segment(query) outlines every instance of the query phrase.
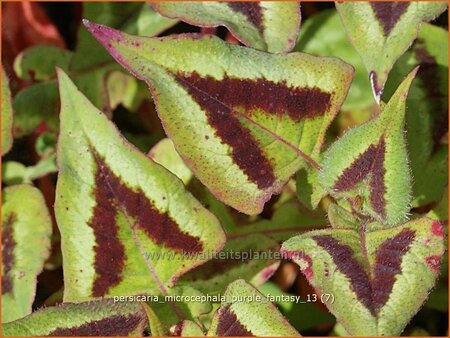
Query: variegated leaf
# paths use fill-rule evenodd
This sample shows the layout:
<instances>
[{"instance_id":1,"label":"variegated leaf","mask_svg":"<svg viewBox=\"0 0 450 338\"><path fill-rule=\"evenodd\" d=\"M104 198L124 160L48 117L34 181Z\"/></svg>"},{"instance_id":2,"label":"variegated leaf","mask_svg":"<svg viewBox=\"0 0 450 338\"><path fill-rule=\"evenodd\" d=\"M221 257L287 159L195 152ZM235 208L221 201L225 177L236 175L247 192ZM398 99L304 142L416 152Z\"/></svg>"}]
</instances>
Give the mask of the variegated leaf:
<instances>
[{"instance_id":1,"label":"variegated leaf","mask_svg":"<svg viewBox=\"0 0 450 338\"><path fill-rule=\"evenodd\" d=\"M37 275L42 271L44 263L49 254L50 244L50 236L52 232L52 222L44 198L39 190L29 185L16 185L4 189L2 199L2 319L2 323L10 322L23 317L31 313L36 291Z\"/></svg>"},{"instance_id":2,"label":"variegated leaf","mask_svg":"<svg viewBox=\"0 0 450 338\"><path fill-rule=\"evenodd\" d=\"M101 301L88 302L77 304L63 304L58 306L41 309L22 319L3 325L3 336L75 336L142 336L148 322L145 310L139 303L115 303L111 300L105 300Z\"/></svg>"},{"instance_id":3,"label":"variegated leaf","mask_svg":"<svg viewBox=\"0 0 450 338\"><path fill-rule=\"evenodd\" d=\"M411 169L413 177L413 196L412 207L417 207L437 202L441 199L442 195L448 184L448 54L448 31L442 28L425 23L421 27L418 37L411 49L400 58L391 72L382 97L390 97L393 93L401 80L409 71L412 67L420 65L417 76L411 87L406 104L408 108L406 115L407 136L408 152L411 164Z\"/></svg>"},{"instance_id":4,"label":"variegated leaf","mask_svg":"<svg viewBox=\"0 0 450 338\"><path fill-rule=\"evenodd\" d=\"M409 88L417 71L417 67L405 79L387 104L381 106L379 115L362 125L349 130L329 148L322 163L322 170L319 176L319 182L333 197L349 199L355 209L379 221L389 225L394 225L405 219L410 208L411 180L405 141L404 129L405 119L405 103Z\"/></svg>"},{"instance_id":5,"label":"variegated leaf","mask_svg":"<svg viewBox=\"0 0 450 338\"><path fill-rule=\"evenodd\" d=\"M64 72L58 71L61 101L61 130L58 143L58 162L60 170L57 185L55 208L58 225L61 232L65 282L64 301L79 301L116 295L131 295L143 293L156 294L166 294L177 278L188 270L205 262L208 258L205 253L214 253L222 248L225 238L219 223L192 195L185 191L182 182L168 171L138 151L123 139L114 125L83 96Z\"/></svg>"},{"instance_id":6,"label":"variegated leaf","mask_svg":"<svg viewBox=\"0 0 450 338\"><path fill-rule=\"evenodd\" d=\"M362 57L368 71L375 97L379 101L389 73L397 59L406 51L417 36L421 23L432 20L444 11L447 6L447 2L427 1L395 1L389 2L379 1L367 2L357 1L355 2L337 2L336 7L349 36L356 49Z\"/></svg>"},{"instance_id":7,"label":"variegated leaf","mask_svg":"<svg viewBox=\"0 0 450 338\"><path fill-rule=\"evenodd\" d=\"M444 233L442 224L437 221L424 217L392 228L385 228L379 223L362 223L362 230L348 227L314 231L292 238L283 244L282 253L291 258L299 265L303 273L315 289L319 296L323 294L333 294L333 300L325 304L349 334L360 336L399 335L424 302L435 283L439 270L439 263L444 253ZM353 216L347 215L338 221L334 220L335 225L344 224Z\"/></svg>"},{"instance_id":8,"label":"variegated leaf","mask_svg":"<svg viewBox=\"0 0 450 338\"><path fill-rule=\"evenodd\" d=\"M257 224L249 224L244 227L236 225L228 213L225 206L218 201L202 186L202 192L196 191L196 195L220 220L226 231L228 240L223 249L207 263L188 272L177 281L177 285L191 286L207 294L220 294L224 292L229 283L239 278L243 279L255 286L260 286L270 278L279 266L279 259L273 255L279 252L279 245L277 241L265 235L274 232L274 235L284 234L288 238L295 234L297 229L283 231L283 224L268 224L264 222ZM152 148L148 155L156 162L162 165L183 180L185 185L192 181L193 176L176 151L171 140L167 138L162 140ZM308 224L308 219L301 218L300 222Z\"/></svg>"},{"instance_id":9,"label":"variegated leaf","mask_svg":"<svg viewBox=\"0 0 450 338\"><path fill-rule=\"evenodd\" d=\"M249 284L242 280L237 280L229 285L224 295L225 301L221 305L214 315L207 336L299 336L298 333L281 314L273 304L269 302L265 296Z\"/></svg>"},{"instance_id":10,"label":"variegated leaf","mask_svg":"<svg viewBox=\"0 0 450 338\"><path fill-rule=\"evenodd\" d=\"M347 97L342 107L342 111L353 111L369 107L375 103L370 84L364 64L361 57L352 45L336 10L334 8L316 13L303 22L300 35L294 50L320 56L331 56L338 57L355 68L355 72L353 81Z\"/></svg>"},{"instance_id":11,"label":"variegated leaf","mask_svg":"<svg viewBox=\"0 0 450 338\"><path fill-rule=\"evenodd\" d=\"M226 26L238 40L249 47L274 53L289 52L295 45L301 21L300 6L298 2L282 1L226 2L200 1L190 2L168 1L166 2L155 2L151 5L161 14L168 17L180 19L194 25L207 27Z\"/></svg>"},{"instance_id":12,"label":"variegated leaf","mask_svg":"<svg viewBox=\"0 0 450 338\"><path fill-rule=\"evenodd\" d=\"M12 145L13 141L12 129L13 123L13 113L11 99L11 94L9 86L9 82L7 77L2 67L1 69L1 138L2 156L7 153L10 149Z\"/></svg>"},{"instance_id":13,"label":"variegated leaf","mask_svg":"<svg viewBox=\"0 0 450 338\"><path fill-rule=\"evenodd\" d=\"M309 155L321 149L326 129L334 118L346 95L353 73L352 68L338 59L315 57L300 53L293 53L286 55L273 55L226 43L214 36L185 35L165 38L150 38L131 36L107 27L84 21L92 33L119 62L138 78L147 82L156 101L158 112L166 132L174 143L176 149L190 169L212 192L218 199L240 211L249 214L261 213L264 203L274 194L279 193L282 187L299 168L308 164L318 167Z\"/></svg>"}]
</instances>

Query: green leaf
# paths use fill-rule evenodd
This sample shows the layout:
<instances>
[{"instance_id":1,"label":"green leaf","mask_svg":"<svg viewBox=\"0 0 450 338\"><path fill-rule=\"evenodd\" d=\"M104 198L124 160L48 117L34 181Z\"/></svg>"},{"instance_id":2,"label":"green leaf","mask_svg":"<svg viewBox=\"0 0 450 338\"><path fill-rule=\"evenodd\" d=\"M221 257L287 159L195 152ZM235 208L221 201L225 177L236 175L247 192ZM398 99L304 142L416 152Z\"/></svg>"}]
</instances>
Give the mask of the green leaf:
<instances>
[{"instance_id":1,"label":"green leaf","mask_svg":"<svg viewBox=\"0 0 450 338\"><path fill-rule=\"evenodd\" d=\"M7 185L26 183L28 184L32 184L32 181L36 179L47 175L51 173L57 173L56 159L56 155L54 154L46 158L41 159L36 165L27 167L20 162L12 161L8 161L2 164L2 182Z\"/></svg>"},{"instance_id":2,"label":"green leaf","mask_svg":"<svg viewBox=\"0 0 450 338\"><path fill-rule=\"evenodd\" d=\"M14 98L13 105L15 113L14 124L14 133L15 137L20 137L30 133L44 121L49 130L58 130L58 123L57 114L58 108L57 104L58 100L57 84L54 80L37 83L23 89L18 92Z\"/></svg>"},{"instance_id":3,"label":"green leaf","mask_svg":"<svg viewBox=\"0 0 450 338\"><path fill-rule=\"evenodd\" d=\"M389 73L397 59L406 51L417 36L421 23L432 20L444 11L448 7L446 2L413 2L405 1L403 2L348 2L336 3L336 7L350 39L365 63L368 72L375 98L379 101Z\"/></svg>"},{"instance_id":4,"label":"green leaf","mask_svg":"<svg viewBox=\"0 0 450 338\"><path fill-rule=\"evenodd\" d=\"M434 285L439 271L440 261L444 253L444 232L441 222L424 217L392 228L384 228L381 224L369 223L362 226L362 230L357 230L350 227L313 231L293 238L283 244L282 253L291 258L299 265L303 273L319 295L332 295L326 304L330 311L351 335L362 336L376 336L380 335L395 336L399 335L427 298L429 292ZM345 224L345 218L335 224Z\"/></svg>"},{"instance_id":5,"label":"green leaf","mask_svg":"<svg viewBox=\"0 0 450 338\"><path fill-rule=\"evenodd\" d=\"M119 62L138 78L147 82L155 99L159 115L167 134L173 141L177 151L191 170L218 199L241 212L252 215L260 213L265 202L274 194L279 193L292 175L300 168L308 164L318 167L309 155L320 150L326 129L334 118L346 95L353 73L352 68L336 58L321 58L299 53L283 55L274 55L239 46L227 44L215 36L181 35L177 37L153 38L131 36L104 26L86 22L84 23L92 33Z\"/></svg>"},{"instance_id":6,"label":"green leaf","mask_svg":"<svg viewBox=\"0 0 450 338\"><path fill-rule=\"evenodd\" d=\"M165 333L163 326L163 325L158 317L151 307L146 303L141 303L145 310L146 311L149 324L148 324L150 331L151 336L163 336Z\"/></svg>"},{"instance_id":7,"label":"green leaf","mask_svg":"<svg viewBox=\"0 0 450 338\"><path fill-rule=\"evenodd\" d=\"M191 286L205 293L214 295L223 294L228 284L238 279L242 279L250 283L255 286L260 286L270 278L277 269L280 263L279 246L278 242L264 235L258 233L229 240L228 240L222 251L217 253L215 257L205 264L189 272L180 278L177 285L182 285Z\"/></svg>"},{"instance_id":8,"label":"green leaf","mask_svg":"<svg viewBox=\"0 0 450 338\"><path fill-rule=\"evenodd\" d=\"M70 67L70 62L73 56L73 52L49 45L36 45L21 52L14 61L14 71L19 78L28 81L40 81L54 79L56 75L55 67L59 67L62 69L66 70Z\"/></svg>"},{"instance_id":9,"label":"green leaf","mask_svg":"<svg viewBox=\"0 0 450 338\"><path fill-rule=\"evenodd\" d=\"M4 189L2 199L2 323L10 322L27 315L31 312L36 290L37 276L42 270L45 260L49 257L50 241L50 236L52 232L52 222L43 197L39 190L29 185L17 185Z\"/></svg>"},{"instance_id":10,"label":"green leaf","mask_svg":"<svg viewBox=\"0 0 450 338\"><path fill-rule=\"evenodd\" d=\"M298 332L293 328L272 303L270 303L264 295L243 280L237 280L229 285L224 295L225 300L221 304L219 308L215 313L209 330L206 336L299 336Z\"/></svg>"},{"instance_id":11,"label":"green leaf","mask_svg":"<svg viewBox=\"0 0 450 338\"><path fill-rule=\"evenodd\" d=\"M401 221L405 220L410 209L411 180L405 143L404 131L405 117L405 103L410 85L417 71L417 67L405 79L387 104L380 107L381 111L378 116L360 126L349 130L329 148L325 155L322 164L322 170L319 176L319 182L332 197L350 199L355 209L379 221L389 225L394 225Z\"/></svg>"},{"instance_id":12,"label":"green leaf","mask_svg":"<svg viewBox=\"0 0 450 338\"><path fill-rule=\"evenodd\" d=\"M311 168L302 168L297 172L296 177L296 188L298 200L307 208L310 210L316 209L322 199L326 194L326 192L320 184L318 184L318 180L319 172Z\"/></svg>"},{"instance_id":13,"label":"green leaf","mask_svg":"<svg viewBox=\"0 0 450 338\"><path fill-rule=\"evenodd\" d=\"M3 325L3 335L6 336L111 336L142 336L148 321L144 308L138 303L115 303L110 300L102 300L102 301L79 303L81 304L63 304L58 306L41 309L26 317L17 321Z\"/></svg>"},{"instance_id":14,"label":"green leaf","mask_svg":"<svg viewBox=\"0 0 450 338\"><path fill-rule=\"evenodd\" d=\"M366 108L376 103L371 92L370 82L367 76L364 65L360 56L351 44L337 12L333 9L320 12L316 15L309 18L302 24L301 33L294 50L320 56L333 56L341 59L354 67L355 72L353 81L347 97L341 108L346 111Z\"/></svg>"},{"instance_id":15,"label":"green leaf","mask_svg":"<svg viewBox=\"0 0 450 338\"><path fill-rule=\"evenodd\" d=\"M9 82L5 72L2 67L1 69L1 118L1 134L2 156L8 152L12 146L13 140L12 130L13 122L13 112L11 104L11 94L9 86Z\"/></svg>"},{"instance_id":16,"label":"green leaf","mask_svg":"<svg viewBox=\"0 0 450 338\"><path fill-rule=\"evenodd\" d=\"M209 1L193 2L180 2L168 1L166 2L156 2L152 3L153 8L163 15L172 18L180 19L194 25L206 27L226 26L237 39L249 47L273 53L282 53L291 51L296 42L301 20L300 5L296 2L257 1L253 2L213 2Z\"/></svg>"},{"instance_id":17,"label":"green leaf","mask_svg":"<svg viewBox=\"0 0 450 338\"><path fill-rule=\"evenodd\" d=\"M301 297L299 301L289 300L299 296L283 292L276 284L269 281L260 287L258 288L262 293L268 297L277 297L274 299L283 299L275 302L276 305L292 326L293 326L299 331L308 330L318 326L335 322L334 317L327 311L319 308L314 302L308 302L307 297ZM311 300L314 299L311 294Z\"/></svg>"},{"instance_id":18,"label":"green leaf","mask_svg":"<svg viewBox=\"0 0 450 338\"><path fill-rule=\"evenodd\" d=\"M148 155L152 160L161 165L167 169L181 179L186 186L189 182L193 176L192 173L183 161L176 151L172 141L167 137L156 144L150 151Z\"/></svg>"},{"instance_id":19,"label":"green leaf","mask_svg":"<svg viewBox=\"0 0 450 338\"><path fill-rule=\"evenodd\" d=\"M61 128L58 144L58 164L60 168L56 191L55 211L62 242L63 264L65 280L64 301L79 301L116 295L153 294L168 294L167 288L171 287L182 274L207 260L205 253L214 253L222 248L225 237L217 219L186 191L181 181L165 169L138 151L122 138L115 126L83 96L66 74L60 71L59 78L61 101Z\"/></svg>"},{"instance_id":20,"label":"green leaf","mask_svg":"<svg viewBox=\"0 0 450 338\"><path fill-rule=\"evenodd\" d=\"M406 115L407 137L408 150L413 179L413 197L412 206L417 207L439 201L448 183L448 142L445 136L448 131L448 32L442 28L427 24L423 24L421 28L417 39L410 50L401 57L393 69L386 84L384 97L390 97L401 80L413 67L420 65L416 79L412 84L406 104L408 108Z\"/></svg>"},{"instance_id":21,"label":"green leaf","mask_svg":"<svg viewBox=\"0 0 450 338\"><path fill-rule=\"evenodd\" d=\"M130 109L136 109L137 101L142 101L141 89L134 78L123 72L121 68L85 29L82 25L78 32L78 42L75 52L48 46L37 46L27 49L18 56L15 61L15 70L17 75L24 80L29 80L32 74L35 79L43 81L31 85L18 92L14 99L14 109L16 113L15 126L16 137L31 133L40 123L45 122L50 130L58 130L58 112L59 102L54 67L58 66L68 73L86 97L98 108L110 114L119 103ZM131 33L152 36L156 35L174 25L177 21L162 17L145 3L88 3L83 3L83 17L116 27Z\"/></svg>"},{"instance_id":22,"label":"green leaf","mask_svg":"<svg viewBox=\"0 0 450 338\"><path fill-rule=\"evenodd\" d=\"M212 311L212 305L205 294L189 286L178 286L178 285L168 291L171 293L167 296L162 296L158 297L157 301L149 303L152 309L159 320L161 325L159 329L163 333L160 335L167 335L183 320L195 321L197 322L200 316L208 314Z\"/></svg>"}]
</instances>

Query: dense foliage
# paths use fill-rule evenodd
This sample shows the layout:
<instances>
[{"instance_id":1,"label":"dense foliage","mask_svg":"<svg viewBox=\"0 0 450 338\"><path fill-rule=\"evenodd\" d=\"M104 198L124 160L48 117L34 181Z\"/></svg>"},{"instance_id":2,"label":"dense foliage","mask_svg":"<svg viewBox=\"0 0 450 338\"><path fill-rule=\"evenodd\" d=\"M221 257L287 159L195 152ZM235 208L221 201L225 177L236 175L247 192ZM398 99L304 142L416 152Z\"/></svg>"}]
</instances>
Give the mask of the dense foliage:
<instances>
[{"instance_id":1,"label":"dense foliage","mask_svg":"<svg viewBox=\"0 0 450 338\"><path fill-rule=\"evenodd\" d=\"M447 267L446 244L448 213L448 34L445 19L446 2L341 2L325 4L286 2L201 2L105 3L64 4L3 3L2 108L2 326L4 335L78 336L141 335L209 336L382 335L447 335Z\"/></svg>"}]
</instances>

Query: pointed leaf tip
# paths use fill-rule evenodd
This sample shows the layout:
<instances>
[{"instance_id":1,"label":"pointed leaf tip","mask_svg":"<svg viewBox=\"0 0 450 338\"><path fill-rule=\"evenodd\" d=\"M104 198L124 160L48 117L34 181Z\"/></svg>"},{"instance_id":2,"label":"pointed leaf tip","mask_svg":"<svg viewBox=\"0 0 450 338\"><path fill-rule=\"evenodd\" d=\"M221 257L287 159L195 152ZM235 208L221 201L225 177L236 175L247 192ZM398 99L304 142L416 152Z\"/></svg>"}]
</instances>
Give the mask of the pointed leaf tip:
<instances>
[{"instance_id":1,"label":"pointed leaf tip","mask_svg":"<svg viewBox=\"0 0 450 338\"><path fill-rule=\"evenodd\" d=\"M238 210L249 215L260 214L265 202L274 194L278 194L292 175L300 168L315 163L312 159L322 146L326 130L336 115L347 93L354 72L350 66L335 58L320 58L301 53L274 55L239 46L231 45L214 36L203 36L187 34L160 38L139 37L122 33L118 40L105 42L104 35L100 39L98 34L106 34L103 27L101 33L90 30L117 61L140 80L144 80L150 88L166 133L189 168L217 198Z\"/></svg>"},{"instance_id":2,"label":"pointed leaf tip","mask_svg":"<svg viewBox=\"0 0 450 338\"><path fill-rule=\"evenodd\" d=\"M387 104L382 107L379 115L365 123L348 131L328 149L322 162L322 170L319 176L319 183L333 196L337 198L347 198L353 201L358 211L383 223L393 226L406 219L410 209L411 181L408 158L404 137L405 111L405 103L409 88L419 68L415 67L405 78ZM356 203L361 198L362 204Z\"/></svg>"},{"instance_id":3,"label":"pointed leaf tip","mask_svg":"<svg viewBox=\"0 0 450 338\"><path fill-rule=\"evenodd\" d=\"M121 40L122 33L119 31L104 25L94 23L87 20L83 18L83 23L88 30L102 45L109 50L111 49L110 41L115 41L120 42Z\"/></svg>"}]
</instances>

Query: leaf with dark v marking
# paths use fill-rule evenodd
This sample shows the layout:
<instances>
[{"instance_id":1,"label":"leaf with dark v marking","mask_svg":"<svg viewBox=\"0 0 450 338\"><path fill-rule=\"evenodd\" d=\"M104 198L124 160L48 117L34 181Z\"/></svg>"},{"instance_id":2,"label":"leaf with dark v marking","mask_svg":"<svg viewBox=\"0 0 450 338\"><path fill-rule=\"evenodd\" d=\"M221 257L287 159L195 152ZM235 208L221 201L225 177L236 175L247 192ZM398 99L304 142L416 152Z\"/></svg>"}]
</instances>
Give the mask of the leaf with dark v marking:
<instances>
[{"instance_id":1,"label":"leaf with dark v marking","mask_svg":"<svg viewBox=\"0 0 450 338\"><path fill-rule=\"evenodd\" d=\"M159 115L167 134L173 141L176 149L190 169L211 191L218 199L240 211L249 214L261 213L264 204L272 195L278 193L291 176L301 167L307 165L318 166L311 156L320 151L326 130L335 116L347 93L353 73L352 68L338 59L315 57L305 54L272 55L247 48L228 44L213 36L186 35L164 38L147 38L128 35L110 28L84 21L91 32L119 62L138 78L147 82L155 99Z\"/></svg>"},{"instance_id":2,"label":"leaf with dark v marking","mask_svg":"<svg viewBox=\"0 0 450 338\"><path fill-rule=\"evenodd\" d=\"M351 201L357 211L370 216L383 223L393 225L405 220L410 209L411 191L411 180L406 149L404 132L405 116L405 103L409 88L417 71L417 67L405 79L387 104L382 106L379 115L364 124L349 130L328 149L324 156L319 182L328 193L337 198L345 198Z\"/></svg>"},{"instance_id":3,"label":"leaf with dark v marking","mask_svg":"<svg viewBox=\"0 0 450 338\"><path fill-rule=\"evenodd\" d=\"M156 2L152 3L153 8L163 15L172 18L177 18L198 26L215 27L219 25L225 26L246 46L265 51L276 53L289 52L295 45L301 21L300 6L299 2L263 1L241 2L187 1L182 2L176 1L169 1L165 2Z\"/></svg>"},{"instance_id":4,"label":"leaf with dark v marking","mask_svg":"<svg viewBox=\"0 0 450 338\"><path fill-rule=\"evenodd\" d=\"M267 298L256 289L243 280L237 280L230 284L224 294L224 300L214 315L207 336L300 336L297 332L281 314L274 305L267 300Z\"/></svg>"},{"instance_id":5,"label":"leaf with dark v marking","mask_svg":"<svg viewBox=\"0 0 450 338\"><path fill-rule=\"evenodd\" d=\"M412 1L370 2L357 1L336 3L336 7L340 15L349 37L365 63L375 97L379 103L389 73L397 59L406 51L417 36L421 23L432 20L444 11L447 6L447 2L429 1Z\"/></svg>"},{"instance_id":6,"label":"leaf with dark v marking","mask_svg":"<svg viewBox=\"0 0 450 338\"><path fill-rule=\"evenodd\" d=\"M343 210L337 210L334 206L330 214L332 229L312 231L295 237L283 243L282 253L296 262L310 283L316 290L317 294L333 294L333 300L325 303L330 311L344 327L349 334L359 336L398 336L426 299L439 274L439 263L444 253L444 232L442 224L438 221L425 217L390 228L385 228L382 224L362 222Z\"/></svg>"},{"instance_id":7,"label":"leaf with dark v marking","mask_svg":"<svg viewBox=\"0 0 450 338\"><path fill-rule=\"evenodd\" d=\"M58 71L61 100L61 130L58 143L58 154L59 176L57 186L55 208L58 225L61 233L65 283L64 301L79 301L116 295L153 294L167 294L168 290L183 273L205 262L208 258L205 252L213 253L222 248L225 240L224 234L215 216L210 213L189 193L184 188L182 182L168 171L138 151L122 138L115 126L82 95L64 72Z\"/></svg>"}]
</instances>

